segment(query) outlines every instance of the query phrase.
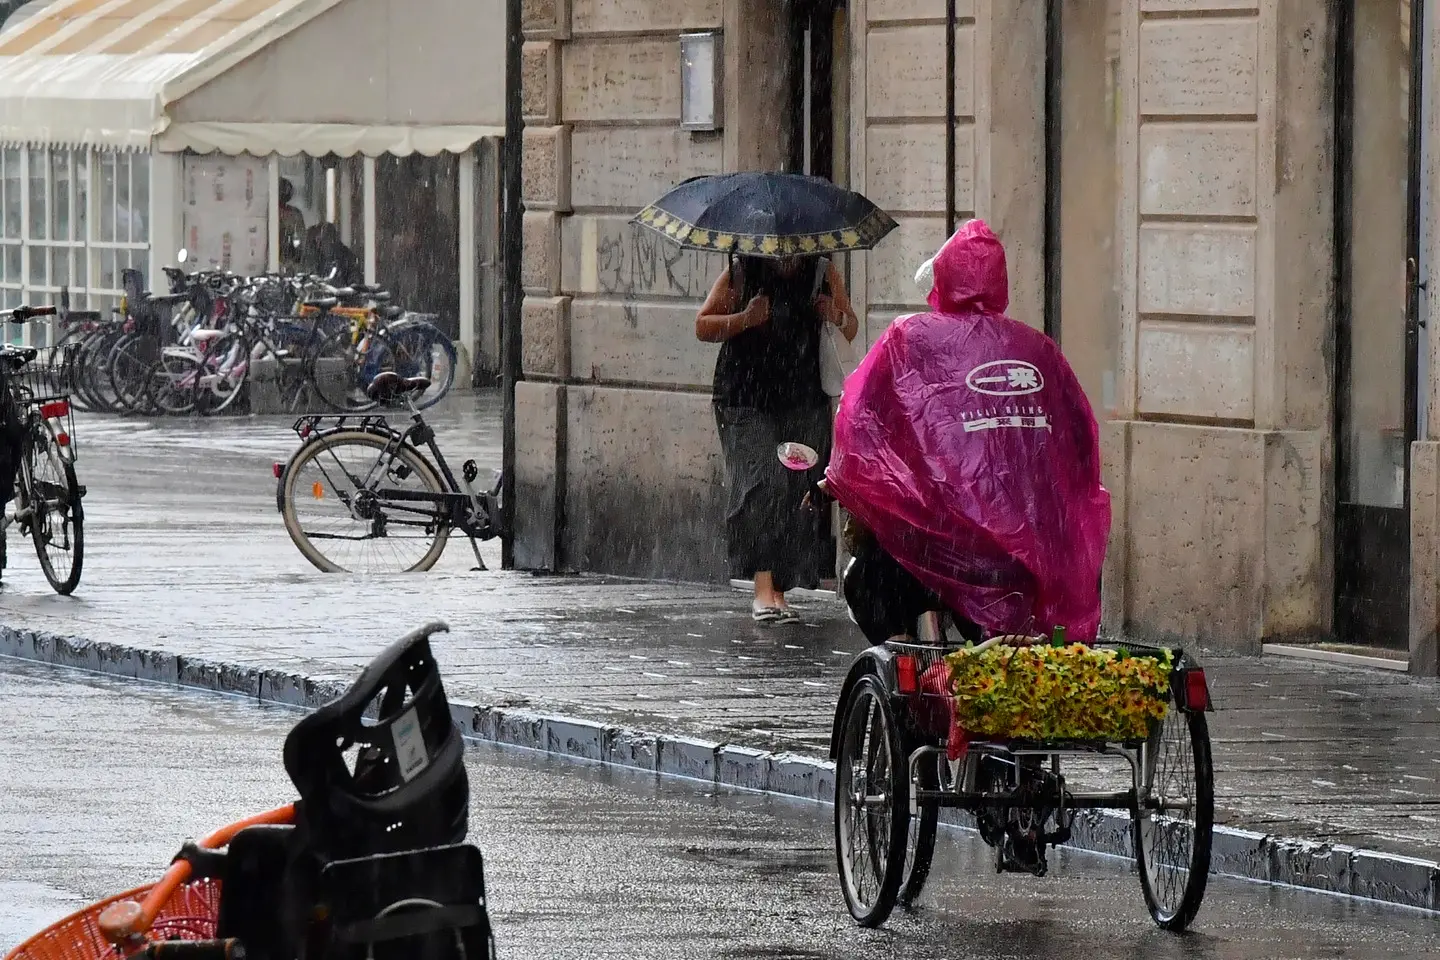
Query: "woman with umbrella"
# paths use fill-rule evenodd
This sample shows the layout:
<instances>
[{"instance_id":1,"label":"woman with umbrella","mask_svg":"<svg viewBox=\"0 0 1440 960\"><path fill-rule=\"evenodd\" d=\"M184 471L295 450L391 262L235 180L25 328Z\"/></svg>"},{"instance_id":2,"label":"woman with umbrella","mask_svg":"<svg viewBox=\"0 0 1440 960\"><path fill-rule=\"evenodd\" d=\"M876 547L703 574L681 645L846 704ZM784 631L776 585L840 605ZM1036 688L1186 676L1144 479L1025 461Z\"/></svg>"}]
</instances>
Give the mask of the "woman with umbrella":
<instances>
[{"instance_id":1,"label":"woman with umbrella","mask_svg":"<svg viewBox=\"0 0 1440 960\"><path fill-rule=\"evenodd\" d=\"M871 246L892 229L895 222L861 196L817 178L771 173L751 173L689 180L637 216L637 221L688 247L729 253L729 264L716 280L695 321L699 340L721 344L714 377L715 415L725 460L727 487L727 551L731 578L753 580L752 617L758 622L799 622L786 600L787 590L818 585L818 533L813 515L801 509L811 478L786 470L776 458L776 446L789 440L804 443L822 453L816 471L823 471L831 433L830 398L821 386L822 344L828 324L849 342L858 333L858 322L839 271L826 255Z\"/></svg>"}]
</instances>

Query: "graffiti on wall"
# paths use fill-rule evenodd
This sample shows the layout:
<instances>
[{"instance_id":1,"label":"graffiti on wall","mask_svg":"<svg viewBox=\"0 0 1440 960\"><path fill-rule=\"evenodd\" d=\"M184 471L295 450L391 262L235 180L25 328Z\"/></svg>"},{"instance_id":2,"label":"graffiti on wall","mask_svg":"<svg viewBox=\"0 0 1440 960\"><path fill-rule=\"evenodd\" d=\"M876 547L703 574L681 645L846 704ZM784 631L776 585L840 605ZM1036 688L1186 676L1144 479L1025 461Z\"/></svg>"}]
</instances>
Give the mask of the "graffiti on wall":
<instances>
[{"instance_id":1,"label":"graffiti on wall","mask_svg":"<svg viewBox=\"0 0 1440 960\"><path fill-rule=\"evenodd\" d=\"M638 325L638 297L667 297L702 299L710 286L713 255L705 255L683 249L652 232L626 223L618 229L603 230L597 238L596 255L598 292L622 300L626 323L633 329Z\"/></svg>"}]
</instances>

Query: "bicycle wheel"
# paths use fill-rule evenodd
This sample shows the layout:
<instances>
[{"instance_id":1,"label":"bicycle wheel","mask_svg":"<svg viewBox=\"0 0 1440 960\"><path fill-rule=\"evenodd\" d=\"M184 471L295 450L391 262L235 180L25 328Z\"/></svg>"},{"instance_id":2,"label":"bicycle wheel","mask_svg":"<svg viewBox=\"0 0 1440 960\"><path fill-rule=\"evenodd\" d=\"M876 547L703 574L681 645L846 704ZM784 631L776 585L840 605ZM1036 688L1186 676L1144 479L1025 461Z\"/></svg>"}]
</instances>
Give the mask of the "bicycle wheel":
<instances>
[{"instance_id":1,"label":"bicycle wheel","mask_svg":"<svg viewBox=\"0 0 1440 960\"><path fill-rule=\"evenodd\" d=\"M203 417L224 413L246 392L252 361L253 346L240 334L230 334L213 342L209 350L200 362L199 375L194 379L192 402L194 411Z\"/></svg>"},{"instance_id":2,"label":"bicycle wheel","mask_svg":"<svg viewBox=\"0 0 1440 960\"><path fill-rule=\"evenodd\" d=\"M42 570L54 590L61 595L70 595L80 582L83 565L83 510L80 491L73 465L61 458L53 437L47 428L39 426L32 437L22 464L21 511L33 539Z\"/></svg>"},{"instance_id":3,"label":"bicycle wheel","mask_svg":"<svg viewBox=\"0 0 1440 960\"><path fill-rule=\"evenodd\" d=\"M413 402L418 409L427 409L442 400L452 388L458 364L458 355L453 343L439 328L427 321L411 319L386 329L385 338L395 355L394 370L404 377L424 376L431 381L431 386Z\"/></svg>"},{"instance_id":4,"label":"bicycle wheel","mask_svg":"<svg viewBox=\"0 0 1440 960\"><path fill-rule=\"evenodd\" d=\"M1214 810L1213 773L1206 715L1182 711L1173 706L1146 746L1142 788L1132 814L1136 858L1146 904L1156 923L1163 929L1182 932L1192 922L1203 900L1210 867Z\"/></svg>"},{"instance_id":5,"label":"bicycle wheel","mask_svg":"<svg viewBox=\"0 0 1440 960\"><path fill-rule=\"evenodd\" d=\"M939 806L932 804L921 806L918 817L911 814L906 843L906 854L902 872L903 878L897 900L902 909L910 910L914 908L928 879L933 862L938 826ZM937 756L934 766L923 761L919 768L919 785L922 789L933 790L938 789L940 784L938 764L945 762Z\"/></svg>"},{"instance_id":6,"label":"bicycle wheel","mask_svg":"<svg viewBox=\"0 0 1440 960\"><path fill-rule=\"evenodd\" d=\"M360 431L343 431L317 436L299 449L283 472L283 516L288 533L307 560L322 571L368 573L424 571L434 566L445 548L449 531L448 513L437 500L386 498L385 490L437 495L447 492L436 472L420 452L409 446L397 446L389 438Z\"/></svg>"},{"instance_id":7,"label":"bicycle wheel","mask_svg":"<svg viewBox=\"0 0 1440 960\"><path fill-rule=\"evenodd\" d=\"M83 344L77 360L76 391L83 396L89 408L95 412L108 413L116 412L114 398L108 391L112 390L105 363L115 342L124 334L117 329L107 328L95 331Z\"/></svg>"},{"instance_id":8,"label":"bicycle wheel","mask_svg":"<svg viewBox=\"0 0 1440 960\"><path fill-rule=\"evenodd\" d=\"M159 412L169 415L185 415L195 411L196 384L201 374L201 361L198 356L187 353L166 351L148 373L146 387L149 404Z\"/></svg>"},{"instance_id":9,"label":"bicycle wheel","mask_svg":"<svg viewBox=\"0 0 1440 960\"><path fill-rule=\"evenodd\" d=\"M156 344L153 339L137 334L130 334L120 338L111 349L107 362L109 380L117 407L123 412L139 415L147 415L154 412L149 403L147 389L149 372L153 364Z\"/></svg>"},{"instance_id":10,"label":"bicycle wheel","mask_svg":"<svg viewBox=\"0 0 1440 960\"><path fill-rule=\"evenodd\" d=\"M880 680L873 676L862 677L849 696L836 767L834 815L836 851L842 891L851 914L862 927L879 927L894 910L901 885L910 819L906 762L895 716Z\"/></svg>"},{"instance_id":11,"label":"bicycle wheel","mask_svg":"<svg viewBox=\"0 0 1440 960\"><path fill-rule=\"evenodd\" d=\"M353 342L349 329L333 333L316 341L307 357L306 372L315 392L328 407L339 412L356 413L374 410L379 405L365 393L365 389L375 374L394 365L386 365L382 358L391 352L379 336L372 334L366 354L360 354Z\"/></svg>"}]
</instances>

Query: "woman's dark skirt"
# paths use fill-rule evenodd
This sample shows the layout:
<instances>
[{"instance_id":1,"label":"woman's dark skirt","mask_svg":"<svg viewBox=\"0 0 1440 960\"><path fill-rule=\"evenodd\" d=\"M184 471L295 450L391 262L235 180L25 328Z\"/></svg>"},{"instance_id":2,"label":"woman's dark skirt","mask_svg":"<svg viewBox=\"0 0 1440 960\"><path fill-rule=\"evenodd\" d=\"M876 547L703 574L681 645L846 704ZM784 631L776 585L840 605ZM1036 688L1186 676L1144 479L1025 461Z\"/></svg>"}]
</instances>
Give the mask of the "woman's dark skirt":
<instances>
[{"instance_id":1,"label":"woman's dark skirt","mask_svg":"<svg viewBox=\"0 0 1440 960\"><path fill-rule=\"evenodd\" d=\"M730 578L751 580L757 572L771 571L776 591L818 587L820 580L820 511L801 506L813 483L821 479L830 454L832 419L828 406L779 412L716 404L715 414L724 456L728 490L727 533ZM809 472L792 471L781 464L777 456L778 444L792 441L806 444L820 452L820 464Z\"/></svg>"}]
</instances>

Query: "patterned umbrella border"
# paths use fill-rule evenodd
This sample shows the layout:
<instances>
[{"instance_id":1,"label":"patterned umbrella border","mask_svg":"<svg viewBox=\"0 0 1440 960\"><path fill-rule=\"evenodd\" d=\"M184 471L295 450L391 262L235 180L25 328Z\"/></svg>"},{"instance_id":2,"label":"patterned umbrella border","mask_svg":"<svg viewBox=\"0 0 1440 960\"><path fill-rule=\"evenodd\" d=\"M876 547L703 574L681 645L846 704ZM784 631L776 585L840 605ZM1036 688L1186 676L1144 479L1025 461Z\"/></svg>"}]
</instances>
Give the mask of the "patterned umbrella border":
<instances>
[{"instance_id":1,"label":"patterned umbrella border","mask_svg":"<svg viewBox=\"0 0 1440 960\"><path fill-rule=\"evenodd\" d=\"M897 222L877 206L861 222L850 228L805 235L779 236L775 235L722 233L699 227L663 209L655 204L649 204L629 222L654 230L683 247L705 251L777 258L795 256L870 249L897 227Z\"/></svg>"}]
</instances>

